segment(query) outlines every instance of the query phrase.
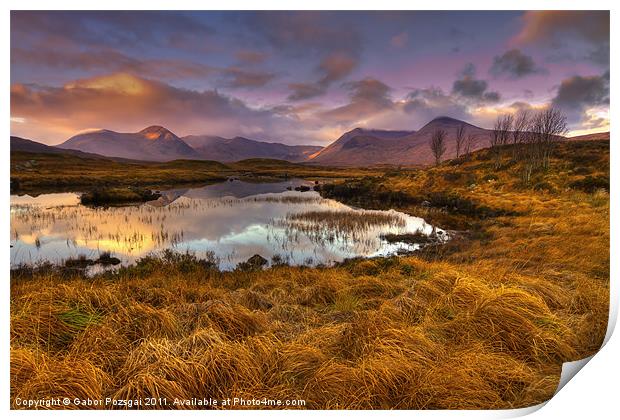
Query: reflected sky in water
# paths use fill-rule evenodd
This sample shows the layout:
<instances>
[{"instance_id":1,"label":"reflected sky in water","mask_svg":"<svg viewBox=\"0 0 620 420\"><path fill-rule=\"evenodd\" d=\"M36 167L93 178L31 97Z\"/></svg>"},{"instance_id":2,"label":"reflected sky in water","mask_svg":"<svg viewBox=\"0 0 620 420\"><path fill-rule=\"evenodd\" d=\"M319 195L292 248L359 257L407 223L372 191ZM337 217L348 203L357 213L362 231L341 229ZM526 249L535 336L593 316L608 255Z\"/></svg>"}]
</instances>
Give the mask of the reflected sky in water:
<instances>
[{"instance_id":1,"label":"reflected sky in water","mask_svg":"<svg viewBox=\"0 0 620 420\"><path fill-rule=\"evenodd\" d=\"M300 179L276 183L252 183L234 181L200 187L162 191L162 197L156 201L134 206L95 208L79 205L79 193L44 194L37 197L11 195L11 265L46 261L58 262L81 255L96 259L101 252L109 251L127 264L143 256L169 248L181 252L190 251L201 257L213 253L218 260L221 269L231 269L256 253L270 260L275 257L294 265L330 264L350 257L390 255L403 250L416 250L418 245L386 242L380 235L388 233L431 233L433 228L422 219L394 211L369 211L352 208L336 201L322 198L314 191L302 192L294 191L293 187L308 183Z\"/></svg>"}]
</instances>

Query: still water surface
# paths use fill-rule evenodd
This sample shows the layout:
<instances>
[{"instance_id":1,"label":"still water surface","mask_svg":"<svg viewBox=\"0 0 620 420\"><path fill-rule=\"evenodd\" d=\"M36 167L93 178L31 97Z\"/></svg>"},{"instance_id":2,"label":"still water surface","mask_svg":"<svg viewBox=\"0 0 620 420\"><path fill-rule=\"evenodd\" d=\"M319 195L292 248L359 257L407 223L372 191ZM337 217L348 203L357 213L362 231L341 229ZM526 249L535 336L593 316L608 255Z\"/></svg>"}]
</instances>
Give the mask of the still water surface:
<instances>
[{"instance_id":1,"label":"still water surface","mask_svg":"<svg viewBox=\"0 0 620 420\"><path fill-rule=\"evenodd\" d=\"M356 209L331 199L323 199L315 191L301 192L290 190L296 186L309 184L301 179L275 183L251 183L235 181L194 188L163 191L160 199L145 204L116 207L87 207L79 204L79 193L55 193L36 196L11 196L11 265L49 261L58 263L82 255L95 259L103 252L109 251L127 265L143 256L169 248L180 252L191 251L199 257L214 256L223 270L230 269L257 253L270 261L274 257L294 265L330 264L352 257L384 256L419 249L419 244L389 243L380 236L389 233L416 233L431 234L433 227L422 219L394 211L373 211ZM435 232L447 239L445 232L438 228Z\"/></svg>"}]
</instances>

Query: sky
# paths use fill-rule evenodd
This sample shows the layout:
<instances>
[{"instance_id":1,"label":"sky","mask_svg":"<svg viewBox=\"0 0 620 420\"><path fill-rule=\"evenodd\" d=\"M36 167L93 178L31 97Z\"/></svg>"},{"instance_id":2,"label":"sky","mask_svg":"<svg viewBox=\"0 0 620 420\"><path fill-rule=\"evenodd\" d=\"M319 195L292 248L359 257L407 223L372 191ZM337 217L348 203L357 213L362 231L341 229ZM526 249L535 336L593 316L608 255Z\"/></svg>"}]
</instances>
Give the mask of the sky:
<instances>
[{"instance_id":1,"label":"sky","mask_svg":"<svg viewBox=\"0 0 620 420\"><path fill-rule=\"evenodd\" d=\"M133 11L11 11L11 134L49 144L58 144L83 131L99 129L133 133L151 125L162 125L180 136L204 134L297 144L328 145L346 131L358 127L415 131L437 116L451 116L489 129L498 115L555 106L565 113L571 135L609 130L609 11L431 11L355 12Z\"/></svg>"}]
</instances>

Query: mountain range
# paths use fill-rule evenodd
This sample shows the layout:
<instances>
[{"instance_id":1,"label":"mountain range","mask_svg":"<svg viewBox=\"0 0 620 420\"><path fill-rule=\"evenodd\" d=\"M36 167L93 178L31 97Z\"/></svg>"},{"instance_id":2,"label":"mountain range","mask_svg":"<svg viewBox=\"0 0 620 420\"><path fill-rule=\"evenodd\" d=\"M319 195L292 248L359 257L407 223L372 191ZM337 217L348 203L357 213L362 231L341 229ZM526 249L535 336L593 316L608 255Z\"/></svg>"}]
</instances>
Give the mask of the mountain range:
<instances>
[{"instance_id":1,"label":"mountain range","mask_svg":"<svg viewBox=\"0 0 620 420\"><path fill-rule=\"evenodd\" d=\"M120 133L108 130L91 131L74 136L57 146L62 149L72 149L106 156L149 161L166 161L180 159L216 160L222 162L232 162L250 158L272 158L293 161L305 161L308 156L321 150L321 146L289 146L284 144L263 142L237 137L230 139L214 136L188 136L181 138L162 126L150 126L137 133Z\"/></svg>"},{"instance_id":2,"label":"mountain range","mask_svg":"<svg viewBox=\"0 0 620 420\"><path fill-rule=\"evenodd\" d=\"M266 158L333 166L366 166L378 164L409 165L424 165L432 163L434 159L428 143L432 135L438 128L446 131L446 151L442 159L449 159L456 156L456 130L462 125L465 129L465 136L474 135L476 140L471 151L487 147L492 131L449 117L437 117L417 131L400 131L357 128L345 133L327 147L300 145L296 146L252 140L242 137L226 138L207 135L193 135L179 137L166 128L159 126L150 126L137 133L121 133L108 130L100 130L81 133L56 146L51 146L11 136L11 150L42 153L68 153L81 155L147 161L167 161L180 159L211 160L222 162L232 162L252 158ZM609 132L567 139L583 140L609 139Z\"/></svg>"},{"instance_id":3,"label":"mountain range","mask_svg":"<svg viewBox=\"0 0 620 420\"><path fill-rule=\"evenodd\" d=\"M465 125L465 135L474 134L477 140L474 150L480 148L487 147L491 131L448 117L440 117L433 120L417 131L403 131L369 130L357 128L344 134L336 141L313 156L310 162L327 165L346 166L362 166L372 164L415 165L432 163L434 158L429 147L429 141L434 131L438 129L446 130L446 151L443 159L453 158L456 154L456 145L455 136L456 130L460 125Z\"/></svg>"},{"instance_id":4,"label":"mountain range","mask_svg":"<svg viewBox=\"0 0 620 420\"><path fill-rule=\"evenodd\" d=\"M203 159L214 160L222 162L232 162L252 158L268 158L284 160L295 162L305 161L313 154L318 152L323 149L321 146L309 146L303 145L291 146L280 143L263 142L240 137L235 137L230 139L214 136L203 135L199 136L190 135L182 138L183 140L196 151Z\"/></svg>"}]
</instances>

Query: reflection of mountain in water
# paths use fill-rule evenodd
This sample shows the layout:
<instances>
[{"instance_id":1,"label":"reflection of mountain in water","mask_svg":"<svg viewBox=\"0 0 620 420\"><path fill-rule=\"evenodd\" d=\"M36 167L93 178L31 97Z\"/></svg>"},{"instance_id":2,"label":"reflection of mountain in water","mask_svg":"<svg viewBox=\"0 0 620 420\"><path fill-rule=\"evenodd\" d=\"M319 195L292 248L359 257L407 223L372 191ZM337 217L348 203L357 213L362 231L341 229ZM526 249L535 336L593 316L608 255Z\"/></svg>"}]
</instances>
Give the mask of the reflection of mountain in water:
<instances>
[{"instance_id":1,"label":"reflection of mountain in water","mask_svg":"<svg viewBox=\"0 0 620 420\"><path fill-rule=\"evenodd\" d=\"M174 190L161 191L161 196L156 200L148 201L147 204L154 207L160 207L167 206L186 194L190 189L176 189Z\"/></svg>"},{"instance_id":2,"label":"reflection of mountain in water","mask_svg":"<svg viewBox=\"0 0 620 420\"><path fill-rule=\"evenodd\" d=\"M383 234L421 233L428 236L434 228L421 219L393 211L370 211L355 209L333 200L322 199L317 192L286 191L309 182L301 180L290 180L263 184L234 181L197 188L164 191L158 200L149 204L100 208L78 205L76 194L51 194L36 198L11 196L11 265L47 260L55 262L80 255L95 259L102 252L110 251L124 263L130 263L149 253L171 248L180 252L191 251L199 256L214 255L220 262L220 269L231 269L256 253L269 260L274 258L294 264L328 264L355 256L390 255L402 249L411 250L418 246L405 243L389 243L382 238Z\"/></svg>"},{"instance_id":3,"label":"reflection of mountain in water","mask_svg":"<svg viewBox=\"0 0 620 420\"><path fill-rule=\"evenodd\" d=\"M285 191L289 188L293 188L302 185L312 185L308 181L297 179L292 179L286 181L267 183L255 183L233 180L221 183L209 185L200 188L184 189L174 189L161 192L162 196L160 199L150 203L156 205L166 205L171 203L181 197L185 197L198 199L217 198L229 197L238 198L243 198L256 195L272 193L280 193Z\"/></svg>"}]
</instances>

